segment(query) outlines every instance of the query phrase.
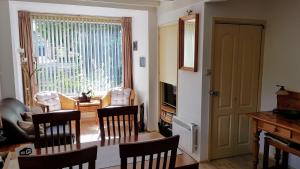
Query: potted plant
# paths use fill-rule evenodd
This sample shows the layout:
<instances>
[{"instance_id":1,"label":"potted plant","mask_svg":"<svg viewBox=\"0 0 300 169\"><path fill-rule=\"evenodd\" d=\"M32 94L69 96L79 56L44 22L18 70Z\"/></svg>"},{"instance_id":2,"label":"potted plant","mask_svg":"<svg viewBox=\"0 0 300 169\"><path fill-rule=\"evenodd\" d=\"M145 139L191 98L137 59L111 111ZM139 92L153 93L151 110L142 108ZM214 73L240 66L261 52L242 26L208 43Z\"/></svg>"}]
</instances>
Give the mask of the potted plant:
<instances>
[{"instance_id":1,"label":"potted plant","mask_svg":"<svg viewBox=\"0 0 300 169\"><path fill-rule=\"evenodd\" d=\"M87 91L89 92L82 92L80 98L79 96L79 101L82 102L90 102L92 95L92 90Z\"/></svg>"}]
</instances>

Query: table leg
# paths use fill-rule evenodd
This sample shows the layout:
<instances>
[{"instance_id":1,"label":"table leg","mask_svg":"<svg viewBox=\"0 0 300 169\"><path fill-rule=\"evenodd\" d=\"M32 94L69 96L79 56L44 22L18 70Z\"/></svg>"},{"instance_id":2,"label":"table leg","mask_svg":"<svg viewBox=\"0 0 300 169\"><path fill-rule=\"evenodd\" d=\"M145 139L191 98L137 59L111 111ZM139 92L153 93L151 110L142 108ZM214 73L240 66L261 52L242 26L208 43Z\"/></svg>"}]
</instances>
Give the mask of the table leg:
<instances>
[{"instance_id":1,"label":"table leg","mask_svg":"<svg viewBox=\"0 0 300 169\"><path fill-rule=\"evenodd\" d=\"M276 148L275 153L275 157L274 155L275 161L275 167L278 169L280 168L281 152L282 151L278 148Z\"/></svg>"},{"instance_id":2,"label":"table leg","mask_svg":"<svg viewBox=\"0 0 300 169\"><path fill-rule=\"evenodd\" d=\"M264 148L263 163L263 169L268 169L268 168L269 164L268 166L269 158L269 140L267 139L270 139L265 137L264 140L265 138L264 143Z\"/></svg>"},{"instance_id":3,"label":"table leg","mask_svg":"<svg viewBox=\"0 0 300 169\"><path fill-rule=\"evenodd\" d=\"M257 169L257 166L259 162L259 143L261 130L259 129L258 129L257 125L257 121L255 120L253 120L253 131L252 129L253 133L253 169Z\"/></svg>"},{"instance_id":4,"label":"table leg","mask_svg":"<svg viewBox=\"0 0 300 169\"><path fill-rule=\"evenodd\" d=\"M284 151L283 150L282 163L282 168L284 169L288 169L288 163L289 153Z\"/></svg>"}]
</instances>

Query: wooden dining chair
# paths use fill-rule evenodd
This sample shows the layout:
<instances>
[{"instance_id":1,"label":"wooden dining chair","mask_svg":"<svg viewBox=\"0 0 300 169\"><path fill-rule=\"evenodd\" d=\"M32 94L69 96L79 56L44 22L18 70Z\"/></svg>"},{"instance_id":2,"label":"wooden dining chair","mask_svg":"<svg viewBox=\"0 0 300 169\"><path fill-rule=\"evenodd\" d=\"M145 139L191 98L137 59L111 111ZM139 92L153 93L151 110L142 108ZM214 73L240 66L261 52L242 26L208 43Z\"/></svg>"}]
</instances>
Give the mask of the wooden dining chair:
<instances>
[{"instance_id":1,"label":"wooden dining chair","mask_svg":"<svg viewBox=\"0 0 300 169\"><path fill-rule=\"evenodd\" d=\"M124 107L112 107L108 108L98 109L98 115L100 128L101 136L101 140L105 140L106 133L106 131L109 139L120 137L118 138L134 135L138 135L138 121L137 123L138 106L126 106ZM106 126L107 130L107 131L104 130ZM106 121L106 124L103 122Z\"/></svg>"},{"instance_id":2,"label":"wooden dining chair","mask_svg":"<svg viewBox=\"0 0 300 169\"><path fill-rule=\"evenodd\" d=\"M269 133L265 134L267 135L264 139L264 145L263 164L263 169L268 169L269 167L269 152L270 146L273 146L275 149L275 157L274 155L275 163L275 167L272 168L288 169L288 165L289 153L292 153L298 156L300 156L300 151L290 147L288 143L285 143L285 140L278 140L279 137L273 138L271 137ZM280 161L282 161L281 165L280 162ZM282 151L282 155L281 154ZM282 160L281 158L282 157Z\"/></svg>"},{"instance_id":3,"label":"wooden dining chair","mask_svg":"<svg viewBox=\"0 0 300 169\"><path fill-rule=\"evenodd\" d=\"M138 167L139 168L144 169L145 167L150 169L154 168L159 169L159 168L166 169L166 168L170 169L174 169L175 167L177 152L178 145L179 141L179 136L177 135L175 136L174 136L158 140L149 141L145 142L133 143L124 144L120 144L119 147L121 162L121 169L127 169L127 166L128 158L133 158L133 169L137 168L137 158L141 156L141 167ZM149 162L145 162L146 156L149 156ZM156 165L154 161L154 159L156 161ZM169 155L169 151L171 152Z\"/></svg>"},{"instance_id":4,"label":"wooden dining chair","mask_svg":"<svg viewBox=\"0 0 300 169\"><path fill-rule=\"evenodd\" d=\"M69 167L67 168L72 168L73 166L77 166L81 169L85 163L88 163L88 169L95 169L95 162L97 158L97 146L94 146L87 148L73 151L54 154L48 155L41 155L19 156L18 158L19 164L19 168L22 169L55 169Z\"/></svg>"},{"instance_id":5,"label":"wooden dining chair","mask_svg":"<svg viewBox=\"0 0 300 169\"><path fill-rule=\"evenodd\" d=\"M76 143L80 143L80 111L61 111L63 112L46 113L40 114L36 114L32 116L35 132L35 143L34 141L35 148L48 147L50 147L70 144L74 143L74 135ZM76 122L75 123L75 134L76 135L72 134L72 121Z\"/></svg>"}]
</instances>

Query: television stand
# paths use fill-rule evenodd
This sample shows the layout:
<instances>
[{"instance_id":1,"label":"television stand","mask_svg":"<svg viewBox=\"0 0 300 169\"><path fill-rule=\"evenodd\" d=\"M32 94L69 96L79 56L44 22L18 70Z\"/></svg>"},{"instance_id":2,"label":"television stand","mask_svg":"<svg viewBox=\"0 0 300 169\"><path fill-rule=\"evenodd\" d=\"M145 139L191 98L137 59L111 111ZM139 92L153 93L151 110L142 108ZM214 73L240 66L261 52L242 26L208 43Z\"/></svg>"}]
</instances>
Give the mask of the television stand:
<instances>
[{"instance_id":1,"label":"television stand","mask_svg":"<svg viewBox=\"0 0 300 169\"><path fill-rule=\"evenodd\" d=\"M167 136L167 137L172 135L172 129L171 131L172 125L173 116L176 115L176 108L173 107L165 104L161 104L160 120L159 125L160 133L165 136Z\"/></svg>"},{"instance_id":2,"label":"television stand","mask_svg":"<svg viewBox=\"0 0 300 169\"><path fill-rule=\"evenodd\" d=\"M172 126L173 116L176 116L176 112L177 92L177 87L171 84L166 83L164 82L160 82L160 108L158 113L160 118L158 125L160 133L165 136L168 137L168 136L172 136Z\"/></svg>"},{"instance_id":3,"label":"television stand","mask_svg":"<svg viewBox=\"0 0 300 169\"><path fill-rule=\"evenodd\" d=\"M160 118L165 122L169 124L172 124L172 120L174 115L176 115L176 108L170 106L165 104L162 104L161 107L161 113Z\"/></svg>"}]
</instances>

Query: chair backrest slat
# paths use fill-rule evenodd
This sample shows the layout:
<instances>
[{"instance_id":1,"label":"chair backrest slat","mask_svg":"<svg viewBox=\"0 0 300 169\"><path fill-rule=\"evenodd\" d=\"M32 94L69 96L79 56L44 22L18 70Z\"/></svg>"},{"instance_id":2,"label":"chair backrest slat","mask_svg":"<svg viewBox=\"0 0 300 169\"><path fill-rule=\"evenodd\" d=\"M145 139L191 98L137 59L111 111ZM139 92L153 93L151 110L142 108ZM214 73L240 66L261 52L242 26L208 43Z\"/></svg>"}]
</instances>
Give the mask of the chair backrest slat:
<instances>
[{"instance_id":1,"label":"chair backrest slat","mask_svg":"<svg viewBox=\"0 0 300 169\"><path fill-rule=\"evenodd\" d=\"M138 158L134 157L133 160L133 169L136 169L136 159Z\"/></svg>"},{"instance_id":2,"label":"chair backrest slat","mask_svg":"<svg viewBox=\"0 0 300 169\"><path fill-rule=\"evenodd\" d=\"M67 144L66 131L65 125L63 125L63 133L64 139L63 137L64 143L65 146Z\"/></svg>"},{"instance_id":3,"label":"chair backrest slat","mask_svg":"<svg viewBox=\"0 0 300 169\"><path fill-rule=\"evenodd\" d=\"M128 115L128 120L129 132L129 136L131 136L131 130L132 132L131 127L131 118L130 120L131 115Z\"/></svg>"},{"instance_id":4,"label":"chair backrest slat","mask_svg":"<svg viewBox=\"0 0 300 169\"><path fill-rule=\"evenodd\" d=\"M54 145L54 137L53 130L53 126L52 122L50 126L51 132L51 137L52 141L51 142L53 147ZM37 148L38 148L38 147L37 146Z\"/></svg>"},{"instance_id":5,"label":"chair backrest slat","mask_svg":"<svg viewBox=\"0 0 300 169\"><path fill-rule=\"evenodd\" d=\"M165 151L164 154L163 169L166 169L167 159L168 155L168 151Z\"/></svg>"},{"instance_id":6,"label":"chair backrest slat","mask_svg":"<svg viewBox=\"0 0 300 169\"><path fill-rule=\"evenodd\" d=\"M62 153L47 155L18 156L19 166L19 168L22 169L42 169L40 168L46 169L61 168L70 167L74 166L79 165L80 168L82 168L82 164L88 163L89 166L88 169L95 169L95 162L97 158L97 146L93 146L93 147L67 152Z\"/></svg>"},{"instance_id":7,"label":"chair backrest slat","mask_svg":"<svg viewBox=\"0 0 300 169\"><path fill-rule=\"evenodd\" d=\"M156 164L156 168L160 168L160 163L161 153L158 153L157 157L156 161L157 160Z\"/></svg>"},{"instance_id":8,"label":"chair backrest slat","mask_svg":"<svg viewBox=\"0 0 300 169\"><path fill-rule=\"evenodd\" d=\"M48 138L46 125L47 124L43 123L44 132L45 146L48 147Z\"/></svg>"},{"instance_id":9,"label":"chair backrest slat","mask_svg":"<svg viewBox=\"0 0 300 169\"><path fill-rule=\"evenodd\" d=\"M116 129L115 124L115 119L114 118L115 116L113 114L112 119L113 129L113 133L114 137L116 134L115 127Z\"/></svg>"},{"instance_id":10,"label":"chair backrest slat","mask_svg":"<svg viewBox=\"0 0 300 169\"><path fill-rule=\"evenodd\" d=\"M109 119L110 121L109 117L109 115L106 119L107 124L107 128L109 139L111 137L110 132L110 126Z\"/></svg>"},{"instance_id":11,"label":"chair backrest slat","mask_svg":"<svg viewBox=\"0 0 300 169\"><path fill-rule=\"evenodd\" d=\"M149 164L149 169L152 169L153 158L153 154L150 155Z\"/></svg>"},{"instance_id":12,"label":"chair backrest slat","mask_svg":"<svg viewBox=\"0 0 300 169\"><path fill-rule=\"evenodd\" d=\"M157 169L161 168L161 162L163 162L162 164L162 168L174 169L176 160L178 144L179 142L179 136L177 135L172 137L156 140L144 142L121 144L119 146L121 161L121 169L127 169L127 164L128 158L133 158L133 168L137 167L136 166L136 158L138 157L142 157L141 165L141 169L145 169L145 157L150 155L148 163L148 168L151 169L154 167ZM154 158L156 154L156 164L153 164ZM160 154L163 153L163 156ZM170 155L169 157L167 156ZM168 161L169 158L169 163Z\"/></svg>"},{"instance_id":13,"label":"chair backrest slat","mask_svg":"<svg viewBox=\"0 0 300 169\"><path fill-rule=\"evenodd\" d=\"M145 156L142 156L142 158L141 169L144 169L145 167Z\"/></svg>"},{"instance_id":14,"label":"chair backrest slat","mask_svg":"<svg viewBox=\"0 0 300 169\"><path fill-rule=\"evenodd\" d=\"M120 126L121 126L120 123L120 116L117 116L118 125L118 129L119 137L122 137L122 134ZM123 133L123 135L124 135L124 134Z\"/></svg>"},{"instance_id":15,"label":"chair backrest slat","mask_svg":"<svg viewBox=\"0 0 300 169\"><path fill-rule=\"evenodd\" d=\"M122 160L121 158L121 169L127 169L127 158L123 158Z\"/></svg>"},{"instance_id":16,"label":"chair backrest slat","mask_svg":"<svg viewBox=\"0 0 300 169\"><path fill-rule=\"evenodd\" d=\"M98 114L101 136L101 140L105 140L106 134L107 134L109 138L124 137L134 135L138 135L138 124L137 120L138 106L126 106L122 107L117 107L98 109ZM105 132L105 127L107 128L107 132ZM104 119L105 121L106 119L106 127L105 124Z\"/></svg>"},{"instance_id":17,"label":"chair backrest slat","mask_svg":"<svg viewBox=\"0 0 300 169\"><path fill-rule=\"evenodd\" d=\"M76 134L77 132L79 137L76 136L76 142L79 143L80 143L80 119L81 119L79 114L79 119L78 117L75 121L75 125L78 124L79 124L78 127L75 127ZM80 110L79 113L80 115Z\"/></svg>"},{"instance_id":18,"label":"chair backrest slat","mask_svg":"<svg viewBox=\"0 0 300 169\"><path fill-rule=\"evenodd\" d=\"M123 127L124 133L124 137L126 137L126 126L125 128L126 124L125 126L125 120L123 119L126 119L124 113L122 118L123 122Z\"/></svg>"},{"instance_id":19,"label":"chair backrest slat","mask_svg":"<svg viewBox=\"0 0 300 169\"><path fill-rule=\"evenodd\" d=\"M59 131L59 127L60 127L57 123L56 127L57 131L55 132L57 132L57 136L61 135L60 134ZM60 146L60 140L62 139L58 139L58 146Z\"/></svg>"},{"instance_id":20,"label":"chair backrest slat","mask_svg":"<svg viewBox=\"0 0 300 169\"><path fill-rule=\"evenodd\" d=\"M80 143L80 111L64 111L62 112L49 113L37 114L32 116L35 130L35 142L34 144L36 148L64 145L73 143L72 125L72 121L75 121L75 135L76 143ZM39 127L43 126L43 132L42 134ZM65 131L67 127L68 131Z\"/></svg>"}]
</instances>

